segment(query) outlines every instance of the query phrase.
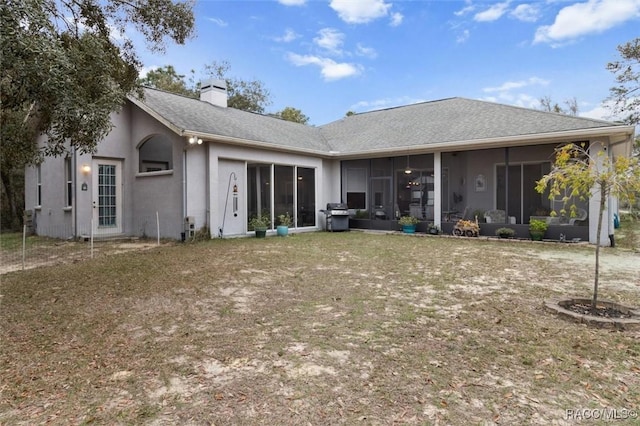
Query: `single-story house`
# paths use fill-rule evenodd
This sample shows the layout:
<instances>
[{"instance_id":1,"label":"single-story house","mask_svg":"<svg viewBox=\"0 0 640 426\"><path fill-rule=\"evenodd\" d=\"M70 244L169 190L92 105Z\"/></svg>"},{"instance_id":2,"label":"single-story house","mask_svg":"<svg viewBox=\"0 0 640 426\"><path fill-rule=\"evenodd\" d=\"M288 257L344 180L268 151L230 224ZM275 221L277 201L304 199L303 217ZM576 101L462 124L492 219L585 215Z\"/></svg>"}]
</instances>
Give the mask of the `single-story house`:
<instances>
[{"instance_id":1,"label":"single-story house","mask_svg":"<svg viewBox=\"0 0 640 426\"><path fill-rule=\"evenodd\" d=\"M449 233L458 217L479 218L482 234L493 235L495 228L507 224L523 236L528 235L527 226L532 217L541 217L550 223L548 237L595 241L598 193L580 204L581 217L555 218L549 213L563 206L534 191L535 182L550 169L555 147L564 142L586 142L596 150L605 149L609 156L631 156L634 134L633 126L463 98L452 98L351 115L322 126L309 126L227 107L225 82L214 80L203 83L199 100L154 89L144 88L144 97L129 96L120 112L113 114L113 129L92 154L81 154L71 149L65 157L50 158L26 170L25 209L31 213L34 231L38 234L62 238L89 236L143 236L182 239L201 229L209 230L211 237L251 236L250 218L267 215L274 230L280 214L288 213L293 219L292 232L323 230L326 220L323 210L328 203L347 203L353 228L398 229L397 219L405 214L420 218L424 227L431 222ZM613 215L618 211L615 198L607 202L608 225L602 230L605 244L614 232Z\"/></svg>"}]
</instances>

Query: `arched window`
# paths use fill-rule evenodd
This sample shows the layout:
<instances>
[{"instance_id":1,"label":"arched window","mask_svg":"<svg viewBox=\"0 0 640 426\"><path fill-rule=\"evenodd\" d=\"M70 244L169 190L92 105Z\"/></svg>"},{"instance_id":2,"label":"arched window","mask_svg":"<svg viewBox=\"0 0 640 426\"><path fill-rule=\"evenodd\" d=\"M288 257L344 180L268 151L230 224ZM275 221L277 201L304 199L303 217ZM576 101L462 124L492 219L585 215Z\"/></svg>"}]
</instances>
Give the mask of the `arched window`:
<instances>
[{"instance_id":1,"label":"arched window","mask_svg":"<svg viewBox=\"0 0 640 426\"><path fill-rule=\"evenodd\" d=\"M141 144L138 149L139 157L139 172L141 173L171 170L173 169L172 155L172 144L170 139L162 135L155 135L150 138Z\"/></svg>"}]
</instances>

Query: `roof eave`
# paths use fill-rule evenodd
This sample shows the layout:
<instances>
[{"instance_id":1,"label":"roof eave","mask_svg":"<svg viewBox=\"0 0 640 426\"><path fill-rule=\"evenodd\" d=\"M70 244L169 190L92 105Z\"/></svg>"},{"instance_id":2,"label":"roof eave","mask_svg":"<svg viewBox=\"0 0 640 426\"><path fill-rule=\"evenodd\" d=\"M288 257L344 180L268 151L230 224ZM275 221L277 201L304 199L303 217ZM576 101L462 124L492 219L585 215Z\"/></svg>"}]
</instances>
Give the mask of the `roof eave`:
<instances>
[{"instance_id":1,"label":"roof eave","mask_svg":"<svg viewBox=\"0 0 640 426\"><path fill-rule=\"evenodd\" d=\"M342 159L362 158L363 156L372 157L381 157L401 154L406 155L453 151L463 151L531 145L566 142L573 140L588 139L606 136L614 143L628 145L627 151L631 149L635 130L633 126L609 126L607 127L586 129L525 135L443 142L424 145L407 146L348 152L335 153L334 155Z\"/></svg>"},{"instance_id":2,"label":"roof eave","mask_svg":"<svg viewBox=\"0 0 640 426\"><path fill-rule=\"evenodd\" d=\"M177 133L187 138L193 136L201 139L204 141L218 142L238 146L290 153L312 155L323 158L329 158L333 157L332 152L320 150L305 148L287 146L263 141L257 141L246 139L189 130L184 130L184 131Z\"/></svg>"}]
</instances>

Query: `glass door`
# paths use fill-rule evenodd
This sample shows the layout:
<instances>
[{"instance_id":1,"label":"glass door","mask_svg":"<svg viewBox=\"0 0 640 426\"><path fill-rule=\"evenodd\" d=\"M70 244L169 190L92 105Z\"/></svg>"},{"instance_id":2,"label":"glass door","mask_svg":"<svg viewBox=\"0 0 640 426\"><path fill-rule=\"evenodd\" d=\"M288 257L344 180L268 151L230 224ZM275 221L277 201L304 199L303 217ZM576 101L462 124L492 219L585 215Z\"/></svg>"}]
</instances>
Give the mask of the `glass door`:
<instances>
[{"instance_id":1,"label":"glass door","mask_svg":"<svg viewBox=\"0 0 640 426\"><path fill-rule=\"evenodd\" d=\"M121 161L97 159L93 161L93 199L92 203L93 211L93 230L94 234L102 235L107 234L117 234L122 232L122 216L121 189L122 191Z\"/></svg>"}]
</instances>

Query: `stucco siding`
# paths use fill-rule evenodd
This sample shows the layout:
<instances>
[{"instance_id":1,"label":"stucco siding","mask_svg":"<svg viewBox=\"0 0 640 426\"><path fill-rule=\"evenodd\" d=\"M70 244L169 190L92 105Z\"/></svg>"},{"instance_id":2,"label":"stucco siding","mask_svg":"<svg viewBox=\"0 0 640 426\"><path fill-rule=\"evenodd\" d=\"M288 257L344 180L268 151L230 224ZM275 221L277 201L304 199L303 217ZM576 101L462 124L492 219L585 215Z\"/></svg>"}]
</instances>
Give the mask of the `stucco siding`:
<instances>
[{"instance_id":1,"label":"stucco siding","mask_svg":"<svg viewBox=\"0 0 640 426\"><path fill-rule=\"evenodd\" d=\"M156 213L159 220L160 237L165 238L180 239L184 228L183 205L183 154L186 143L185 139L178 136L137 107L132 107L132 121L135 125L131 127L130 145L130 160L127 165L128 173L132 181L132 194L130 206L132 228L130 232L135 235L157 236L156 225ZM138 148L141 142L156 134L166 135L172 142L172 161L173 169L170 171L139 173Z\"/></svg>"}]
</instances>

